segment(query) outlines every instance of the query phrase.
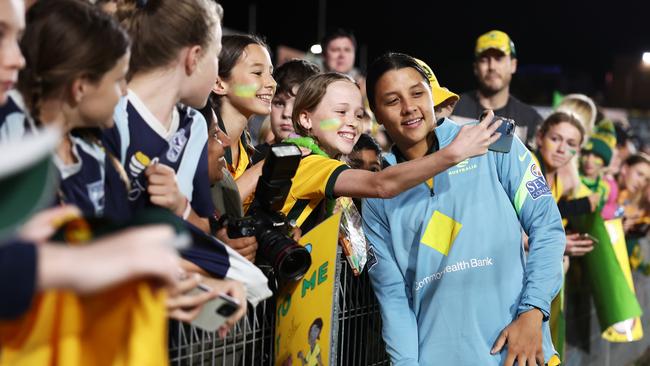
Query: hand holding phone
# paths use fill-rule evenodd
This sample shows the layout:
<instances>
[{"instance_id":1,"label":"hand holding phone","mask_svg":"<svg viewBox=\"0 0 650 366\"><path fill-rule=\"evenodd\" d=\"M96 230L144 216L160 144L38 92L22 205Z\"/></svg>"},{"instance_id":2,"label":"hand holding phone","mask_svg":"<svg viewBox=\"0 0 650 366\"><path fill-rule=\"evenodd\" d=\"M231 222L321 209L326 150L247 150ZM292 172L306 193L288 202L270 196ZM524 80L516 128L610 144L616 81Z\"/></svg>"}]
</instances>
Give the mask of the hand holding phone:
<instances>
[{"instance_id":1,"label":"hand holding phone","mask_svg":"<svg viewBox=\"0 0 650 366\"><path fill-rule=\"evenodd\" d=\"M587 233L581 233L580 236L582 240L591 240L594 246L595 245L599 243L599 242L600 241L593 236Z\"/></svg>"},{"instance_id":2,"label":"hand holding phone","mask_svg":"<svg viewBox=\"0 0 650 366\"><path fill-rule=\"evenodd\" d=\"M495 132L502 133L498 140L491 144L488 148L488 150L504 153L508 153L511 149L513 137L516 129L516 124L514 120L502 117L497 116L495 115L492 120L491 124L501 119L502 123ZM488 113L486 109L479 118L479 121L482 121L486 117Z\"/></svg>"},{"instance_id":3,"label":"hand holding phone","mask_svg":"<svg viewBox=\"0 0 650 366\"><path fill-rule=\"evenodd\" d=\"M582 256L588 253L594 249L594 245L599 241L591 235L584 233L573 233L566 236L566 242L565 255L572 256Z\"/></svg>"},{"instance_id":4,"label":"hand holding phone","mask_svg":"<svg viewBox=\"0 0 650 366\"><path fill-rule=\"evenodd\" d=\"M241 305L238 300L226 294L219 294L217 297L205 303L202 308L199 315L190 323L206 331L213 332L218 330L221 326L225 324L228 319L240 309ZM200 284L190 292L193 293L211 292L212 289L204 285Z\"/></svg>"}]
</instances>

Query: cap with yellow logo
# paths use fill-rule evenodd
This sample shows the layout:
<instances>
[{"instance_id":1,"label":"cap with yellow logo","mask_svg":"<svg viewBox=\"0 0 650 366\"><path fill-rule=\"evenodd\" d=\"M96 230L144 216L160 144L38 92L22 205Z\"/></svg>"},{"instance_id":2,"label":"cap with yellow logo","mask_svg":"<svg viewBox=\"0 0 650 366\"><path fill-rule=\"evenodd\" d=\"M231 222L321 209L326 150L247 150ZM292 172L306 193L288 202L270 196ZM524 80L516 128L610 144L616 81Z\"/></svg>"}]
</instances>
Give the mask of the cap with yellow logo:
<instances>
[{"instance_id":1,"label":"cap with yellow logo","mask_svg":"<svg viewBox=\"0 0 650 366\"><path fill-rule=\"evenodd\" d=\"M476 41L475 54L477 57L484 52L489 49L495 49L500 51L507 55L509 55L514 58L516 57L515 47L513 42L508 35L504 32L497 30L492 30L480 36Z\"/></svg>"},{"instance_id":2,"label":"cap with yellow logo","mask_svg":"<svg viewBox=\"0 0 650 366\"><path fill-rule=\"evenodd\" d=\"M435 75L430 67L424 62L416 58L415 59L422 68L426 75L429 81L432 91L432 98L435 106L436 106L447 100L451 98L457 101L460 99L458 95L443 87L441 87Z\"/></svg>"}]
</instances>

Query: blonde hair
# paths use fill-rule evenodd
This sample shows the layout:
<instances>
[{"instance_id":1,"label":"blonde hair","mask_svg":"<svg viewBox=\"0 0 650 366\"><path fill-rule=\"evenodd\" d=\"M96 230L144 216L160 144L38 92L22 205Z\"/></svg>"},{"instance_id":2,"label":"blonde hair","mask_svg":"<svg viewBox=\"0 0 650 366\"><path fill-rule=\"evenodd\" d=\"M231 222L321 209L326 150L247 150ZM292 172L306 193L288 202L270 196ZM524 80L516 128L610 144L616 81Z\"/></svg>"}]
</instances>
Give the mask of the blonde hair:
<instances>
[{"instance_id":1,"label":"blonde hair","mask_svg":"<svg viewBox=\"0 0 650 366\"><path fill-rule=\"evenodd\" d=\"M123 0L118 3L117 17L132 39L130 68L129 74L152 70L169 64L185 46L199 45L205 49L214 41L215 33L215 27L219 26L223 15L223 11L220 5L211 0L149 0L143 5L137 5L142 2L134 0Z\"/></svg>"},{"instance_id":2,"label":"blonde hair","mask_svg":"<svg viewBox=\"0 0 650 366\"><path fill-rule=\"evenodd\" d=\"M563 98L559 105L556 107L556 111L574 115L583 127L584 135L583 142L587 141L593 130L597 114L597 109L595 104L592 99L583 94L569 94Z\"/></svg>"},{"instance_id":3,"label":"blonde hair","mask_svg":"<svg viewBox=\"0 0 650 366\"><path fill-rule=\"evenodd\" d=\"M328 86L335 82L340 81L350 82L359 88L358 83L348 75L336 72L328 72L321 74L317 74L310 77L301 85L296 94L292 116L293 125L296 133L302 136L312 136L310 131L301 125L299 119L300 113L305 111L312 112L316 109L322 100L326 93Z\"/></svg>"}]
</instances>

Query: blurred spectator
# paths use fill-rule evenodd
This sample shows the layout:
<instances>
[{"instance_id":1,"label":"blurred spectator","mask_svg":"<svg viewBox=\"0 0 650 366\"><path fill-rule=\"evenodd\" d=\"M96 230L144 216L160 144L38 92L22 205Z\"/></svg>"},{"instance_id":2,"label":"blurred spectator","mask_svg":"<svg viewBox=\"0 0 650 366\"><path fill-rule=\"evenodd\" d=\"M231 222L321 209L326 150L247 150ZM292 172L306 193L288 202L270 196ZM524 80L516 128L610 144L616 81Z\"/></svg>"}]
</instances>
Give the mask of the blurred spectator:
<instances>
[{"instance_id":1,"label":"blurred spectator","mask_svg":"<svg viewBox=\"0 0 650 366\"><path fill-rule=\"evenodd\" d=\"M581 182L593 192L597 193L601 196L597 207L604 219L614 219L618 205L618 186L614 180L609 181L605 175L605 170L611 161L616 143L616 139L613 122L607 120L602 120L596 127L594 132L582 150L580 158L580 166Z\"/></svg>"},{"instance_id":2,"label":"blurred spectator","mask_svg":"<svg viewBox=\"0 0 650 366\"><path fill-rule=\"evenodd\" d=\"M589 137L593 128L594 122L598 113L597 108L592 99L582 94L571 94L564 97L556 108L556 111L566 113L573 116L582 125L584 132L584 138L581 144L584 145ZM576 196L580 190L579 162L578 153L572 159L570 164L566 164L558 170L558 174L564 184L564 187L571 197ZM580 149L576 150L579 154Z\"/></svg>"},{"instance_id":3,"label":"blurred spectator","mask_svg":"<svg viewBox=\"0 0 650 366\"><path fill-rule=\"evenodd\" d=\"M494 30L480 36L476 41L475 52L474 72L479 85L479 89L461 94L460 99L454 111L454 115L476 120L485 109L493 109L496 116L514 119L517 125L516 133L524 143L528 143L532 140L538 126L543 119L536 110L520 101L510 94L509 89L513 74L517 71L517 58L514 43L506 33L498 30Z\"/></svg>"},{"instance_id":4,"label":"blurred spectator","mask_svg":"<svg viewBox=\"0 0 650 366\"><path fill-rule=\"evenodd\" d=\"M355 54L357 45L355 36L349 31L342 29L338 29L326 35L321 44L323 50L324 64L325 71L333 71L349 75L353 70L355 62Z\"/></svg>"}]
</instances>

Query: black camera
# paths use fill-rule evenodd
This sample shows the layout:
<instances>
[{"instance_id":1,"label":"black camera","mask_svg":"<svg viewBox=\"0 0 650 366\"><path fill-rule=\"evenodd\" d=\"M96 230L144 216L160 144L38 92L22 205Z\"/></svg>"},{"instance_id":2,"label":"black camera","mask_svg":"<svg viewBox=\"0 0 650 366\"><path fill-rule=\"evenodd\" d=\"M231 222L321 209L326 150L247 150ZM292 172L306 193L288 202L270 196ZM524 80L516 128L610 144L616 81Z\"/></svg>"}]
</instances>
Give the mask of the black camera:
<instances>
[{"instance_id":1,"label":"black camera","mask_svg":"<svg viewBox=\"0 0 650 366\"><path fill-rule=\"evenodd\" d=\"M309 252L289 236L291 225L284 214L280 212L289 193L292 184L291 180L295 174L302 156L301 151L296 145L284 143L272 145L266 158L256 189L254 199L247 212L247 216L240 218L222 217L222 225L227 227L228 237L233 238L255 236L258 243L257 257L269 263L272 267L280 283L286 283L290 281L296 281L302 278L311 265L311 257Z\"/></svg>"}]
</instances>

